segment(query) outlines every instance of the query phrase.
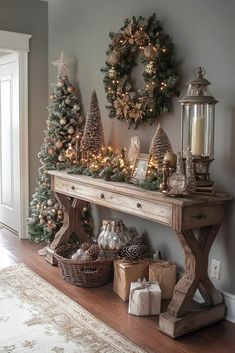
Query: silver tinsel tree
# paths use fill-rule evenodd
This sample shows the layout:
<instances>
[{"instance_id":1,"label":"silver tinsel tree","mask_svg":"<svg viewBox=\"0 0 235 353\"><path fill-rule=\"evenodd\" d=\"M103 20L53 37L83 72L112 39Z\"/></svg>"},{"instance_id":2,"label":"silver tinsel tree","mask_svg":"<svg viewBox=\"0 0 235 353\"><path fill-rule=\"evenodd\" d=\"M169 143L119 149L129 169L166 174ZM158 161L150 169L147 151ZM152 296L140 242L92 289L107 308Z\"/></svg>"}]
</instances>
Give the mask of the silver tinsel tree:
<instances>
[{"instance_id":1,"label":"silver tinsel tree","mask_svg":"<svg viewBox=\"0 0 235 353\"><path fill-rule=\"evenodd\" d=\"M163 165L163 160L165 155L167 151L172 151L172 147L169 139L164 130L161 126L162 125L158 124L157 129L155 133L151 142L150 151L151 156L154 164L158 169L159 170L161 170Z\"/></svg>"},{"instance_id":2,"label":"silver tinsel tree","mask_svg":"<svg viewBox=\"0 0 235 353\"><path fill-rule=\"evenodd\" d=\"M194 174L194 169L192 157L192 154L189 148L187 149L186 158L186 175L187 185L186 192L191 193L193 193L196 189L196 180Z\"/></svg>"},{"instance_id":3,"label":"silver tinsel tree","mask_svg":"<svg viewBox=\"0 0 235 353\"><path fill-rule=\"evenodd\" d=\"M36 242L47 241L53 240L54 235L58 230L62 224L63 218L63 213L50 188L50 177L47 170L64 169L66 166L65 152L74 135L83 128L83 119L80 114L80 108L77 97L75 94L75 89L69 81L67 76L64 75L58 78L58 81L54 88L54 92L50 96L51 102L49 108L49 115L47 119L47 130L44 131L45 137L38 156L41 164L37 181L38 185L33 196L30 205L31 215L28 221L28 231L32 240Z\"/></svg>"},{"instance_id":4,"label":"silver tinsel tree","mask_svg":"<svg viewBox=\"0 0 235 353\"><path fill-rule=\"evenodd\" d=\"M84 133L81 142L81 146L84 151L97 153L101 148L104 144L104 138L103 129L100 112L97 96L95 90L93 90L91 98L91 100L86 119L86 124L84 129Z\"/></svg>"}]
</instances>

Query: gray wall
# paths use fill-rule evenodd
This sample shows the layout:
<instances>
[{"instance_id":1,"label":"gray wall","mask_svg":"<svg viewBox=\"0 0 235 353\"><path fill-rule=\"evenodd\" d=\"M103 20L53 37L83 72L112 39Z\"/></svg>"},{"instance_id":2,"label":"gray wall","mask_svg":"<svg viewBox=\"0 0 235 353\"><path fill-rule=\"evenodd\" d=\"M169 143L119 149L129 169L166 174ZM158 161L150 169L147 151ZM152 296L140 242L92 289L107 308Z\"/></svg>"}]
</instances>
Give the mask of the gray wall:
<instances>
[{"instance_id":1,"label":"gray wall","mask_svg":"<svg viewBox=\"0 0 235 353\"><path fill-rule=\"evenodd\" d=\"M29 60L29 166L30 196L34 192L36 184L36 180L38 173L39 164L37 155L39 151L42 141L42 132L45 127L45 121L47 116L48 92L48 4L37 0L0 0L0 29L3 30L31 34Z\"/></svg>"},{"instance_id":2,"label":"gray wall","mask_svg":"<svg viewBox=\"0 0 235 353\"><path fill-rule=\"evenodd\" d=\"M159 15L165 29L173 38L176 45L178 57L182 62L181 92L185 93L184 83L192 76L192 69L200 65L207 69L207 77L212 83L212 90L214 95L219 101L216 111L215 161L212 165L211 172L213 178L216 182L218 190L231 193L235 196L235 161L234 157L235 136L235 48L234 44L235 32L234 20L235 16L235 2L231 0L222 1L218 0L144 0L85 0L50 0L49 5L49 56L50 60L57 58L62 49L67 55L77 57L77 76L75 81L79 84L83 105L86 111L89 103L91 91L95 88L98 95L107 143L112 139L114 144L128 146L130 136L137 134L141 137L142 151L147 153L156 125L142 127L136 131L128 130L126 122L120 122L115 119L111 120L107 117L105 92L102 80L103 76L99 69L105 64L105 53L110 41L108 35L111 30L116 31L122 26L124 19L133 15L138 16L148 16L155 12ZM226 219L212 250L212 256L222 262L221 280L215 282L216 287L235 294L235 278L234 274L235 262L234 250L235 246L235 209L232 202L226 213ZM183 254L173 231L165 227L140 219L104 209L95 210L100 217L115 216L121 216L127 224L135 224L141 232L145 233L149 242L153 248L161 249L165 257L176 261L181 269L184 259ZM178 100L174 99L174 108L171 113L164 117L162 123L176 151L180 150L180 114ZM50 66L50 80L55 81L56 71L54 67Z\"/></svg>"}]
</instances>

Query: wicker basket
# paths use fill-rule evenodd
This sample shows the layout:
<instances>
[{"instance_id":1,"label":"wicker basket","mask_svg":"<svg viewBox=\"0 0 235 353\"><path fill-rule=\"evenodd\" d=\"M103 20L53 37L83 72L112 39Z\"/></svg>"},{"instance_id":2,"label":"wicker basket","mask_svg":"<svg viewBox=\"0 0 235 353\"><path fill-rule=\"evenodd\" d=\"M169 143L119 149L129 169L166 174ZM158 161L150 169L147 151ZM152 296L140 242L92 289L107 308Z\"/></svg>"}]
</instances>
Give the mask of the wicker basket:
<instances>
[{"instance_id":1,"label":"wicker basket","mask_svg":"<svg viewBox=\"0 0 235 353\"><path fill-rule=\"evenodd\" d=\"M67 244L63 246L56 249L54 255L58 262L58 264L61 269L64 279L71 284L76 285L82 287L96 287L101 286L107 283L112 280L113 276L113 259L104 259L93 261L86 261L76 262L70 259L71 255L79 248L79 245L73 245Z\"/></svg>"}]
</instances>

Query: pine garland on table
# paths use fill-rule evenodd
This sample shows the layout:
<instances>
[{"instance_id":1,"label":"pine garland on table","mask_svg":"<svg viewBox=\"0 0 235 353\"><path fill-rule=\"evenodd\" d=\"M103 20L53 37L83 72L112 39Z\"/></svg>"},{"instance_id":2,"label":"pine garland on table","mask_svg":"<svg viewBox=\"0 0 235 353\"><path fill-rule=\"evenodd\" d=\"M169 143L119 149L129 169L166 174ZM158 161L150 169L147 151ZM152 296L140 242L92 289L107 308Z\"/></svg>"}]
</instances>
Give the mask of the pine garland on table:
<instances>
[{"instance_id":1,"label":"pine garland on table","mask_svg":"<svg viewBox=\"0 0 235 353\"><path fill-rule=\"evenodd\" d=\"M62 224L63 220L63 213L60 206L50 189L50 177L47 170L65 169L67 162L65 154L69 144L72 140L74 134L83 129L83 119L80 113L80 108L77 96L75 94L75 89L69 81L67 76L63 75L58 78L58 81L54 88L54 92L50 96L51 102L49 108L49 115L47 121L47 130L44 131L45 137L38 156L41 164L37 181L38 184L30 204L31 215L28 221L28 230L31 240L37 242L48 241L52 241L55 234Z\"/></svg>"}]
</instances>

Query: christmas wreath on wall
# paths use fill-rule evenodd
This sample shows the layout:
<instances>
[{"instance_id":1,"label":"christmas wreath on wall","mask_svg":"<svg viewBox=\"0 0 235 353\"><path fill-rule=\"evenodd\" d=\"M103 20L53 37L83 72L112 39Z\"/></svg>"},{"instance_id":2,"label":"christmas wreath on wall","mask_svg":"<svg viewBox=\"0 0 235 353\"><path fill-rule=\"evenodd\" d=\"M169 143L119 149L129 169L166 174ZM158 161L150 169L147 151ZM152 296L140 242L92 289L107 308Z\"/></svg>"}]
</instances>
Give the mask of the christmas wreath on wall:
<instances>
[{"instance_id":1,"label":"christmas wreath on wall","mask_svg":"<svg viewBox=\"0 0 235 353\"><path fill-rule=\"evenodd\" d=\"M146 19L143 17L126 19L124 25L118 33L110 32L109 36L112 41L107 52L107 58L106 65L102 70L105 74L103 81L107 95L109 115L111 118L116 117L120 120L126 120L136 128L142 123L147 121L150 125L155 118L169 111L170 107L171 97L178 94L176 86L179 75L179 71L174 50L174 45L170 37L164 31L155 13L152 16ZM134 90L131 84L130 75L132 69L137 63L139 59L144 66L144 71L143 75L146 86L138 90Z\"/></svg>"}]
</instances>

